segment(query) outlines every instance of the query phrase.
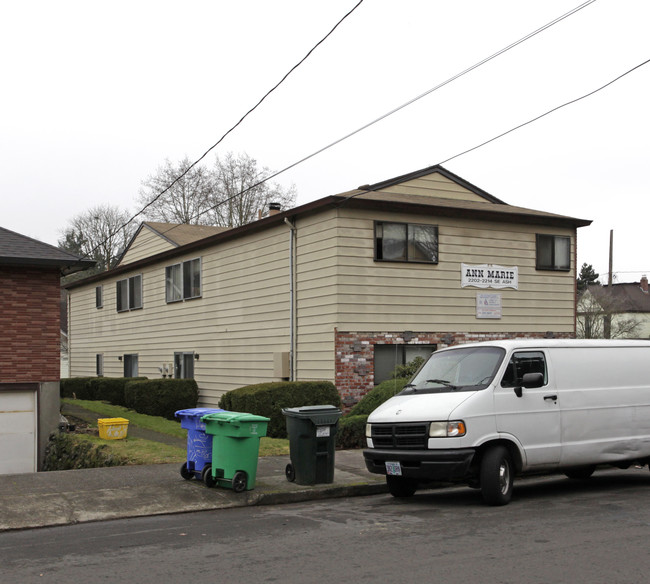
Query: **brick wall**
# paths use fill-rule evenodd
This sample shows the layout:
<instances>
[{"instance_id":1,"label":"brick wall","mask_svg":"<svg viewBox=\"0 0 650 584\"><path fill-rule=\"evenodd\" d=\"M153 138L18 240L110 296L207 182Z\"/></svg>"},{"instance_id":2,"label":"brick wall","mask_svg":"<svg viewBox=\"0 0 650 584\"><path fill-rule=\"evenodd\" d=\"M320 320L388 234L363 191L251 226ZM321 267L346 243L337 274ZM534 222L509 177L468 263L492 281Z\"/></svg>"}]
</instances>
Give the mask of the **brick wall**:
<instances>
[{"instance_id":1,"label":"brick wall","mask_svg":"<svg viewBox=\"0 0 650 584\"><path fill-rule=\"evenodd\" d=\"M374 344L406 344L415 345L419 344L434 345L439 349L458 344L490 340L524 338L542 338L544 334L532 333L449 333L409 332L407 338L404 338L405 333L367 332L343 332L335 330L335 339L336 386L341 396L343 404L346 409L358 402L363 396L374 387ZM574 338L571 334L562 335L554 335L559 337Z\"/></svg>"},{"instance_id":2,"label":"brick wall","mask_svg":"<svg viewBox=\"0 0 650 584\"><path fill-rule=\"evenodd\" d=\"M2 266L0 270L0 282L2 293L0 300L0 382L37 382L60 381L60 282L58 269L46 269L42 270Z\"/></svg>"}]
</instances>

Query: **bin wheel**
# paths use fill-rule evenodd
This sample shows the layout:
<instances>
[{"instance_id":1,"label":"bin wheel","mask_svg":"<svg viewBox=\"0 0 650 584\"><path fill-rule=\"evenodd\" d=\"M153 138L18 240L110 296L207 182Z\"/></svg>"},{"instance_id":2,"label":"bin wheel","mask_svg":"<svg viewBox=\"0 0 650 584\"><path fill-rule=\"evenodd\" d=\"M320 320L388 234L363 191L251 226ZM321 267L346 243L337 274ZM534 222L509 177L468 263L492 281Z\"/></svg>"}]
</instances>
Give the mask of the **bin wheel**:
<instances>
[{"instance_id":1,"label":"bin wheel","mask_svg":"<svg viewBox=\"0 0 650 584\"><path fill-rule=\"evenodd\" d=\"M208 488L212 488L216 486L216 481L212 475L212 470L210 464L206 464L202 472L202 479L204 483Z\"/></svg>"},{"instance_id":2,"label":"bin wheel","mask_svg":"<svg viewBox=\"0 0 650 584\"><path fill-rule=\"evenodd\" d=\"M246 490L247 484L247 477L245 472L241 471L237 471L234 476L232 480L232 489L238 493L242 492Z\"/></svg>"},{"instance_id":3,"label":"bin wheel","mask_svg":"<svg viewBox=\"0 0 650 584\"><path fill-rule=\"evenodd\" d=\"M180 476L186 480L191 480L194 476L194 472L188 468L188 463L186 462L181 466L180 471Z\"/></svg>"},{"instance_id":4,"label":"bin wheel","mask_svg":"<svg viewBox=\"0 0 650 584\"><path fill-rule=\"evenodd\" d=\"M296 478L296 474L294 466L290 463L286 465L285 472L286 477L289 482L294 482Z\"/></svg>"}]
</instances>

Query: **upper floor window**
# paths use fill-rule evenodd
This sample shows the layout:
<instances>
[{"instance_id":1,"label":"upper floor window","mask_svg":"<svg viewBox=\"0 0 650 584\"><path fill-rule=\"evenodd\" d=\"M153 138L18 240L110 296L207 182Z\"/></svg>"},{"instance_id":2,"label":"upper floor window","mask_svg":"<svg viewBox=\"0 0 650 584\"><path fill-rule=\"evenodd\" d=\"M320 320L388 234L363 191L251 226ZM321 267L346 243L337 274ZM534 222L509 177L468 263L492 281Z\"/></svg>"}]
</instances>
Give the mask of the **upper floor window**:
<instances>
[{"instance_id":1,"label":"upper floor window","mask_svg":"<svg viewBox=\"0 0 650 584\"><path fill-rule=\"evenodd\" d=\"M170 303L189 299L201 297L201 259L198 258L166 267L166 302Z\"/></svg>"},{"instance_id":2,"label":"upper floor window","mask_svg":"<svg viewBox=\"0 0 650 584\"><path fill-rule=\"evenodd\" d=\"M403 223L383 222L377 221L375 225L375 259L385 261L419 262L430 263L438 263L438 227L434 225L412 224Z\"/></svg>"},{"instance_id":3,"label":"upper floor window","mask_svg":"<svg viewBox=\"0 0 650 584\"><path fill-rule=\"evenodd\" d=\"M142 275L137 275L116 282L116 306L118 312L138 309L142 309Z\"/></svg>"},{"instance_id":4,"label":"upper floor window","mask_svg":"<svg viewBox=\"0 0 650 584\"><path fill-rule=\"evenodd\" d=\"M571 239L567 236L563 236L540 234L536 234L536 268L539 270L545 270L570 271L570 259Z\"/></svg>"},{"instance_id":5,"label":"upper floor window","mask_svg":"<svg viewBox=\"0 0 650 584\"><path fill-rule=\"evenodd\" d=\"M103 306L103 286L99 285L101 286L97 286L95 290L96 294L96 308L102 308Z\"/></svg>"}]
</instances>

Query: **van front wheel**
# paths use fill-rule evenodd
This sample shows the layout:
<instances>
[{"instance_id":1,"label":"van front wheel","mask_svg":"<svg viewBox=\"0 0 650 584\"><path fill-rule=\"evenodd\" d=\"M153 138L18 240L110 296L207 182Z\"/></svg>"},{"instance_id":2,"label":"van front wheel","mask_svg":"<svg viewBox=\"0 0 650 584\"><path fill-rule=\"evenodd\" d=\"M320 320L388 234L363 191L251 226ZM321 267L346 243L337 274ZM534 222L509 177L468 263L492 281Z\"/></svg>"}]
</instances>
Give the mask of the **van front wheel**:
<instances>
[{"instance_id":1,"label":"van front wheel","mask_svg":"<svg viewBox=\"0 0 650 584\"><path fill-rule=\"evenodd\" d=\"M417 481L408 478L397 476L387 475L386 478L388 489L392 496L398 498L406 498L414 495L417 489Z\"/></svg>"},{"instance_id":2,"label":"van front wheel","mask_svg":"<svg viewBox=\"0 0 650 584\"><path fill-rule=\"evenodd\" d=\"M500 446L496 446L486 451L481 462L480 473L480 486L483 499L487 504L496 506L505 505L511 500L513 488L514 472L514 468L512 458L507 448Z\"/></svg>"}]
</instances>

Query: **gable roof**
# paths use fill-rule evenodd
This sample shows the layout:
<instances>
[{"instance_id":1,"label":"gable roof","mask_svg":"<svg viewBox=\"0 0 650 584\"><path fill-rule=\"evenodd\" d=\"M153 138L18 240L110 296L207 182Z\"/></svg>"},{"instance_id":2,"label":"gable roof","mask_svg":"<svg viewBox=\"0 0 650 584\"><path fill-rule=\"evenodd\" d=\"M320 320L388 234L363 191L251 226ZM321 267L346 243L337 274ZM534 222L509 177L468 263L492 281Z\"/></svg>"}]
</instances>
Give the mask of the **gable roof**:
<instances>
[{"instance_id":1,"label":"gable roof","mask_svg":"<svg viewBox=\"0 0 650 584\"><path fill-rule=\"evenodd\" d=\"M129 252L132 250L143 230L148 230L175 248L185 245L228 230L228 228L208 225L197 225L157 222L143 222L138 228L115 264L120 265Z\"/></svg>"},{"instance_id":2,"label":"gable roof","mask_svg":"<svg viewBox=\"0 0 650 584\"><path fill-rule=\"evenodd\" d=\"M621 283L613 284L610 289L608 285L593 284L588 286L587 289L594 297L598 302L602 297L607 297L607 304L613 306L616 313L650 313L650 293L644 292L639 281L632 283Z\"/></svg>"},{"instance_id":3,"label":"gable roof","mask_svg":"<svg viewBox=\"0 0 650 584\"><path fill-rule=\"evenodd\" d=\"M4 228L0 227L0 265L37 267L48 268L59 268L64 275L84 270L95 266L96 262L92 260L84 259L53 246Z\"/></svg>"},{"instance_id":4,"label":"gable roof","mask_svg":"<svg viewBox=\"0 0 650 584\"><path fill-rule=\"evenodd\" d=\"M332 208L349 207L402 213L406 212L427 215L517 223L522 222L532 224L575 228L590 225L592 221L509 205L436 164L415 172L339 194L325 197L298 207L267 216L257 221L235 228L219 228L217 233L131 263L120 265L108 272L70 284L69 289L145 265L177 256L182 253L194 252L243 235L253 233L284 222ZM446 197L434 190L427 194L415 194L392 188L430 175L440 175L446 180L457 185L470 196L463 198Z\"/></svg>"}]
</instances>

